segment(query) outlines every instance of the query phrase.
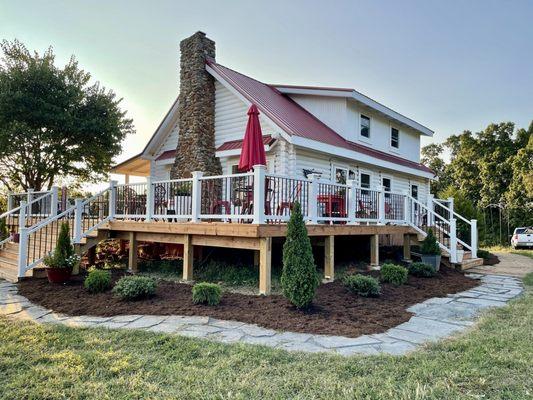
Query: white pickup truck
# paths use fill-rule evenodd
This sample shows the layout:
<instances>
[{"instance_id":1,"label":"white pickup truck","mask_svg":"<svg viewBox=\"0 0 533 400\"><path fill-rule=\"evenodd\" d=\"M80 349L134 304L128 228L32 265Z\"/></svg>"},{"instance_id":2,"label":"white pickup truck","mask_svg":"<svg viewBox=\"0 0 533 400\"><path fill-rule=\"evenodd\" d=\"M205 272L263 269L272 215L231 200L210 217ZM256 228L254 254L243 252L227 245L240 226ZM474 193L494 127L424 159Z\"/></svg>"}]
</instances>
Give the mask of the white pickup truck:
<instances>
[{"instance_id":1,"label":"white pickup truck","mask_svg":"<svg viewBox=\"0 0 533 400\"><path fill-rule=\"evenodd\" d=\"M515 229L513 235L511 239L511 246L514 248L522 247L526 247L530 248L533 247L533 227L520 227Z\"/></svg>"}]
</instances>

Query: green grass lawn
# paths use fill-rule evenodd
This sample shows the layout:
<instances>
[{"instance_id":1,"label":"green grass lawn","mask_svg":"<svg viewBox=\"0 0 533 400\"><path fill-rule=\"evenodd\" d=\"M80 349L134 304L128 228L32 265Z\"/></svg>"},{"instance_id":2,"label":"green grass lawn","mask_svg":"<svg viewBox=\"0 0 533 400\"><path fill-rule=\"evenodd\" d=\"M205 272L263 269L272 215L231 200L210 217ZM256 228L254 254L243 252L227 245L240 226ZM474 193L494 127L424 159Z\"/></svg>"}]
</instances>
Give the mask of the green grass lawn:
<instances>
[{"instance_id":1,"label":"green grass lawn","mask_svg":"<svg viewBox=\"0 0 533 400\"><path fill-rule=\"evenodd\" d=\"M488 312L477 327L455 339L439 343L407 356L398 357L384 356L343 358L335 356L297 354L250 345L226 345L162 334L153 334L145 332L80 329L15 322L0 317L0 399L57 399L61 398L138 399L144 398L175 399L315 399L357 398L373 399L532 399L533 390L533 290L530 286L526 295L504 308ZM530 275L526 281L533 283Z\"/></svg>"},{"instance_id":2,"label":"green grass lawn","mask_svg":"<svg viewBox=\"0 0 533 400\"><path fill-rule=\"evenodd\" d=\"M529 249L513 249L512 247L498 246L491 246L493 247L486 248L484 249L492 253L497 252L501 252L515 254L522 255L533 259L533 250Z\"/></svg>"}]
</instances>

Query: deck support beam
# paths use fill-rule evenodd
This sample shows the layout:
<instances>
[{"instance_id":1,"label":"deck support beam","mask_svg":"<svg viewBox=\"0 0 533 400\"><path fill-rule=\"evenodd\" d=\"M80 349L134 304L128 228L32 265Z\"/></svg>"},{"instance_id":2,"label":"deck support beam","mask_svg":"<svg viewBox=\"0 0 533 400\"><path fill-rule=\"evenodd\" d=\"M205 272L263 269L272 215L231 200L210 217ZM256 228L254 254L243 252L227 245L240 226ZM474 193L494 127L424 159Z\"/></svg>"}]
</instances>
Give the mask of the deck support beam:
<instances>
[{"instance_id":1,"label":"deck support beam","mask_svg":"<svg viewBox=\"0 0 533 400\"><path fill-rule=\"evenodd\" d=\"M129 249L128 266L129 270L135 273L138 272L138 244L135 232L129 232Z\"/></svg>"},{"instance_id":2,"label":"deck support beam","mask_svg":"<svg viewBox=\"0 0 533 400\"><path fill-rule=\"evenodd\" d=\"M371 266L378 266L379 264L379 234L375 234L370 236L370 261Z\"/></svg>"},{"instance_id":3,"label":"deck support beam","mask_svg":"<svg viewBox=\"0 0 533 400\"><path fill-rule=\"evenodd\" d=\"M264 237L259 239L259 248L260 246L259 255L259 290L260 294L265 295L269 295L271 291L271 264L272 242L272 237Z\"/></svg>"},{"instance_id":4,"label":"deck support beam","mask_svg":"<svg viewBox=\"0 0 533 400\"><path fill-rule=\"evenodd\" d=\"M411 238L409 233L403 235L403 260L406 261L411 261L411 246L410 248L411 242Z\"/></svg>"},{"instance_id":5,"label":"deck support beam","mask_svg":"<svg viewBox=\"0 0 533 400\"><path fill-rule=\"evenodd\" d=\"M324 271L325 279L330 281L334 281L334 244L335 236L326 236L324 242L325 246L324 251Z\"/></svg>"},{"instance_id":6,"label":"deck support beam","mask_svg":"<svg viewBox=\"0 0 533 400\"><path fill-rule=\"evenodd\" d=\"M184 235L183 260L183 281L189 281L193 280L193 261L194 249L192 243L192 239L191 235Z\"/></svg>"}]
</instances>

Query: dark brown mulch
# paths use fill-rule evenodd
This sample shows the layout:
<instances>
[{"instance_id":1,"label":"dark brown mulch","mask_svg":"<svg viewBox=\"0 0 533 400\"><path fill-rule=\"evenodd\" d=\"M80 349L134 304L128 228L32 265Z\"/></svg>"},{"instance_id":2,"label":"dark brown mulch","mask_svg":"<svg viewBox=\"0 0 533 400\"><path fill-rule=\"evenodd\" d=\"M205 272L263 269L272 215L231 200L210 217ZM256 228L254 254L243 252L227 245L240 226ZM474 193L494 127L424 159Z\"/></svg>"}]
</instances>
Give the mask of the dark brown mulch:
<instances>
[{"instance_id":1,"label":"dark brown mulch","mask_svg":"<svg viewBox=\"0 0 533 400\"><path fill-rule=\"evenodd\" d=\"M488 257L483 259L483 265L495 265L499 263L500 261L498 257L494 254L490 253Z\"/></svg>"},{"instance_id":2,"label":"dark brown mulch","mask_svg":"<svg viewBox=\"0 0 533 400\"><path fill-rule=\"evenodd\" d=\"M44 279L33 279L24 281L19 284L19 292L33 302L58 312L73 315L89 315L108 316L132 314L207 316L228 320L236 320L278 330L347 336L356 337L362 334L379 333L409 320L412 314L406 311L409 306L430 298L463 291L479 284L475 281L454 270L443 268L435 278L418 278L410 276L407 284L397 287L387 284L382 284L382 295L378 298L363 298L349 292L339 281L322 285L318 288L312 310L306 311L298 311L281 296L253 296L231 293L224 293L221 303L214 307L194 305L191 300L191 285L163 281L159 282L156 296L151 299L133 302L122 301L115 298L110 292L94 295L89 294L82 286L82 277L76 277L68 285L52 285Z\"/></svg>"}]
</instances>

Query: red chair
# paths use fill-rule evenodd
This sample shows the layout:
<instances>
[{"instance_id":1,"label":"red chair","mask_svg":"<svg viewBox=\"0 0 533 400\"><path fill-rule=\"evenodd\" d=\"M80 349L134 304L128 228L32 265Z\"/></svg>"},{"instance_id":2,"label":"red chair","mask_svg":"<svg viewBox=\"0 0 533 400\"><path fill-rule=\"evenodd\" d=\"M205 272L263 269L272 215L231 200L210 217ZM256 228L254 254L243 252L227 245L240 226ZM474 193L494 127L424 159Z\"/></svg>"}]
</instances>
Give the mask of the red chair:
<instances>
[{"instance_id":1,"label":"red chair","mask_svg":"<svg viewBox=\"0 0 533 400\"><path fill-rule=\"evenodd\" d=\"M277 215L283 215L285 210L287 209L290 211L292 211L295 202L298 198L301 192L302 184L301 182L298 182L296 186L293 191L293 193L290 197L288 201L284 201L279 204L277 208Z\"/></svg>"}]
</instances>

